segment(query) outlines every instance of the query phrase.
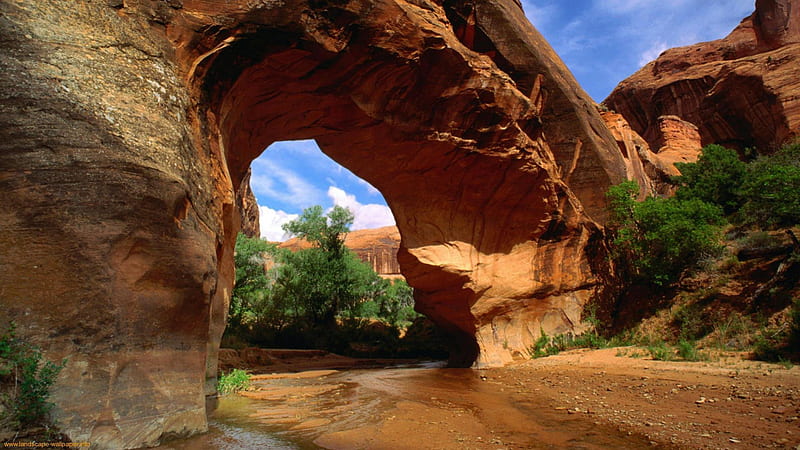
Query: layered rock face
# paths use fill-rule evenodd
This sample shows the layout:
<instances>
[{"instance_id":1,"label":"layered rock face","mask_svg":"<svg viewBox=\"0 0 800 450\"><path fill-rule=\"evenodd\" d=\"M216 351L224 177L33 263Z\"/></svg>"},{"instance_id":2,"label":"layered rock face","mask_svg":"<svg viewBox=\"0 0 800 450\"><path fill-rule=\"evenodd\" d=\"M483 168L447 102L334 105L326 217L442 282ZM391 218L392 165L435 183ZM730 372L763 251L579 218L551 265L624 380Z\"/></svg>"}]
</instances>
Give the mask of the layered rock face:
<instances>
[{"instance_id":1,"label":"layered rock face","mask_svg":"<svg viewBox=\"0 0 800 450\"><path fill-rule=\"evenodd\" d=\"M755 147L767 153L800 133L800 79L797 75L800 62L800 3L796 0L757 0L755 13L744 20L729 36L720 40L669 50L621 83L603 103L625 117L633 129L647 140L652 148L658 148L659 118L668 115L676 116L697 126L703 145L716 143L736 148Z\"/></svg>"},{"instance_id":2,"label":"layered rock face","mask_svg":"<svg viewBox=\"0 0 800 450\"><path fill-rule=\"evenodd\" d=\"M241 182L237 190L236 199L236 205L240 213L240 220L241 232L251 238L260 236L259 206L250 185L251 171L248 170Z\"/></svg>"},{"instance_id":3,"label":"layered rock face","mask_svg":"<svg viewBox=\"0 0 800 450\"><path fill-rule=\"evenodd\" d=\"M658 119L659 127L654 139L655 148L651 149L650 145L636 132L622 115L611 111L607 111L600 114L616 140L624 159L629 178L636 181L640 187L640 200L650 196L668 196L674 194L676 187L671 181L671 177L681 175L674 163L695 162L699 157L702 147L701 140L697 127L675 116L663 116Z\"/></svg>"},{"instance_id":4,"label":"layered rock face","mask_svg":"<svg viewBox=\"0 0 800 450\"><path fill-rule=\"evenodd\" d=\"M352 251L364 262L371 265L374 271L384 278L398 278L402 276L397 256L400 247L401 237L397 227L391 226L372 229L350 231L345 238L345 246ZM312 244L302 239L294 238L280 244L279 247L289 249L293 251L311 248Z\"/></svg>"},{"instance_id":5,"label":"layered rock face","mask_svg":"<svg viewBox=\"0 0 800 450\"><path fill-rule=\"evenodd\" d=\"M5 201L0 216L0 316L17 321L21 333L44 348L51 359L69 358L54 390L57 421L74 441L90 441L100 448L131 448L206 429L205 395L214 393L218 349L233 281L233 249L241 218L236 204L251 161L273 141L314 138L326 153L381 190L393 210L402 239L399 256L401 270L417 293L417 307L453 335L454 364L502 364L524 354L542 330L552 334L578 328L582 306L599 293L598 277L604 263L596 221L604 219L602 192L626 177L624 160L593 105L514 0L467 2L417 0L283 1L9 0L0 3L0 187Z\"/></svg>"}]
</instances>

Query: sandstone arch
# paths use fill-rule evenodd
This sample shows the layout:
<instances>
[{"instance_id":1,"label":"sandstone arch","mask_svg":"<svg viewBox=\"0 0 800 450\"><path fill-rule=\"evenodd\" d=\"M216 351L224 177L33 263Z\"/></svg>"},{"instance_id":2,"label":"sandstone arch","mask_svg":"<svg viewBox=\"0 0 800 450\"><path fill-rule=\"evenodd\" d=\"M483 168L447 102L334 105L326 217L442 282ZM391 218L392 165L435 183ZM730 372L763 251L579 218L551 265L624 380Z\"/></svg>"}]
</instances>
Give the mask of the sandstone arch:
<instances>
[{"instance_id":1,"label":"sandstone arch","mask_svg":"<svg viewBox=\"0 0 800 450\"><path fill-rule=\"evenodd\" d=\"M9 196L0 218L3 228L0 282L4 319L14 318L53 358L70 357L55 394L60 420L72 438L114 448L151 444L168 435L205 429L204 395L213 392L217 350L233 278L232 251L238 224L235 193L252 159L273 140L315 138L326 153L380 189L395 214L402 236L401 269L418 293L418 307L454 335L456 363L501 364L523 354L542 329L550 333L577 328L582 306L600 290L599 222L603 219L602 191L625 176L622 156L590 101L513 0L458 2L422 0L237 1L169 0L86 1L48 0L35 3L16 0L2 3L0 146L0 190Z\"/></svg>"}]
</instances>

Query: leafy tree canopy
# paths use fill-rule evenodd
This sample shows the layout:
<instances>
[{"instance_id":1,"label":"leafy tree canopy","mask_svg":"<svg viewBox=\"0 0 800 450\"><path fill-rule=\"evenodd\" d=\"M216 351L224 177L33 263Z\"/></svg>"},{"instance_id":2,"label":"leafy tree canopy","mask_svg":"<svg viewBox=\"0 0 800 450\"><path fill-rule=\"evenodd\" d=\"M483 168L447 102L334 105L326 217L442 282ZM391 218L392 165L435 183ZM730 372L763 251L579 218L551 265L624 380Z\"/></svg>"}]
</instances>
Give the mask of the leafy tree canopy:
<instances>
[{"instance_id":1,"label":"leafy tree canopy","mask_svg":"<svg viewBox=\"0 0 800 450\"><path fill-rule=\"evenodd\" d=\"M310 242L321 249L334 255L340 255L344 249L344 238L354 220L354 215L349 209L336 205L327 215L323 215L323 210L321 206L318 205L305 209L299 218L283 225L282 228L286 231Z\"/></svg>"},{"instance_id":2,"label":"leafy tree canopy","mask_svg":"<svg viewBox=\"0 0 800 450\"><path fill-rule=\"evenodd\" d=\"M738 154L733 150L717 145L709 145L704 147L696 163L675 163L681 175L673 179L679 186L675 197L682 200L697 199L721 206L726 214L730 214L738 210L743 202L739 192L747 172L747 165L739 159Z\"/></svg>"},{"instance_id":3,"label":"leafy tree canopy","mask_svg":"<svg viewBox=\"0 0 800 450\"><path fill-rule=\"evenodd\" d=\"M696 199L681 200L676 198L664 199L649 198L642 202L634 201L640 190L635 182L627 181L610 188L607 194L612 223L615 228L615 257L620 265L629 269L632 277L650 282L657 285L667 285L675 281L684 270L702 259L719 251L721 226L725 222L721 210L718 206Z\"/></svg>"},{"instance_id":4,"label":"leafy tree canopy","mask_svg":"<svg viewBox=\"0 0 800 450\"><path fill-rule=\"evenodd\" d=\"M746 176L741 190L745 203L742 209L742 216L745 222L752 223L767 228L785 226L792 226L800 224L800 141L784 148L772 156L763 156L748 165Z\"/></svg>"}]
</instances>

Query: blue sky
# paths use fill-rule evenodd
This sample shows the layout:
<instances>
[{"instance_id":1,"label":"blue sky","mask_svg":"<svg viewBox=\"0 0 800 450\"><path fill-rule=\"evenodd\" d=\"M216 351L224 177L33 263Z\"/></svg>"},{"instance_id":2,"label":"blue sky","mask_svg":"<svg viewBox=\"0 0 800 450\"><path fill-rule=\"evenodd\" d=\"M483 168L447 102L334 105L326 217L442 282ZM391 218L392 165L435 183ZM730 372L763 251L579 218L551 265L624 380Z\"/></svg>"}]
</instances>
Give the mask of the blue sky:
<instances>
[{"instance_id":1,"label":"blue sky","mask_svg":"<svg viewBox=\"0 0 800 450\"><path fill-rule=\"evenodd\" d=\"M602 101L616 85L666 49L724 37L744 18L754 11L755 0L523 0L525 14L551 44L587 92L598 102ZM357 216L352 229L374 228L394 224L390 210L377 190L323 154L312 140L274 143L252 164L253 174L251 184L260 206L262 236L274 241L287 239L279 225L295 218L303 209L318 204L330 209L335 203L350 208Z\"/></svg>"}]
</instances>

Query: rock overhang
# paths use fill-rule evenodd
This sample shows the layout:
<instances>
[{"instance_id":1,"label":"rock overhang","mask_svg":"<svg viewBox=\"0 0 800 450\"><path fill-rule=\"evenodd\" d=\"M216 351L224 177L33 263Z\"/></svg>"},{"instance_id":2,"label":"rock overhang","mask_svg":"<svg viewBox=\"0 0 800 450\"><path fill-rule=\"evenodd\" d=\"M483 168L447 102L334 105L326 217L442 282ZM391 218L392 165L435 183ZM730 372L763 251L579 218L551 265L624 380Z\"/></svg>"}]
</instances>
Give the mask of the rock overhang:
<instances>
[{"instance_id":1,"label":"rock overhang","mask_svg":"<svg viewBox=\"0 0 800 450\"><path fill-rule=\"evenodd\" d=\"M55 60L39 51L5 49L0 55L7 67L32 69L24 88L30 104L10 103L0 120L13 125L31 104L58 112L65 120L45 118L46 127L7 136L2 190L13 193L14 204L58 211L52 220L25 227L16 218L23 206L2 218L7 235L2 262L20 269L0 274L3 286L15 285L13 298L4 293L9 316L25 323L27 332L54 355L71 357L53 397L70 436L114 448L150 445L166 435L204 430L204 394L213 394L218 349L233 281L233 245L240 223L235 200L250 162L273 140L315 138L326 153L380 189L393 211L402 237L399 259L403 273L417 292L418 307L454 335L453 361L458 364L499 365L524 356L540 333L578 330L582 305L601 294L602 258L597 257L606 188L626 176L623 159L590 100L512 0L455 3L420 0L256 2L157 1L89 2L76 6L65 0L48 0L42 3L9 2L2 6L10 42L38 42L57 56L59 72L41 65ZM49 275L22 276L42 253L67 254L63 243L49 241L31 255L15 247L14 242L36 242L36 235L62 229L54 221L71 224L71 240L84 249L80 277L50 257ZM57 317L41 312L55 304L41 286L48 284L93 312L82 316L84 331L63 326L69 315ZM77 175L76 155L98 170L97 178L76 176L57 184L27 174L57 170ZM450 21L455 14L480 33L479 47ZM69 129L86 127L85 152L74 144ZM94 185L96 194L86 203L72 194ZM120 198L120 185L136 185L135 199ZM102 332L110 335L103 345L80 340ZM28 164L20 164L29 147L40 153ZM45 196L14 187L19 178ZM20 88L4 83L0 92L7 97ZM38 330L63 328L64 332L46 337ZM51 143L40 145L44 135L56 130ZM69 8L70 24L57 17ZM52 94L54 81L67 88ZM64 109L50 106L57 97Z\"/></svg>"}]
</instances>

